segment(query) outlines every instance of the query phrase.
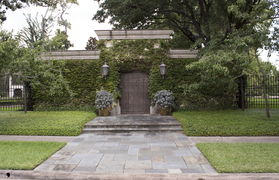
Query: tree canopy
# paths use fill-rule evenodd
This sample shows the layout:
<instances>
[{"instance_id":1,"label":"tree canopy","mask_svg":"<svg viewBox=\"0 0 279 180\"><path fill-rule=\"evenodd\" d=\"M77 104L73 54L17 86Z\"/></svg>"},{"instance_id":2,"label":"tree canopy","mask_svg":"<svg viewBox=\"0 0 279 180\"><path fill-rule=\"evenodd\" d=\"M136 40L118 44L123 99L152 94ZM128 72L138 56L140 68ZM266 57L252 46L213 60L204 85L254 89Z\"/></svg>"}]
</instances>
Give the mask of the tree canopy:
<instances>
[{"instance_id":1,"label":"tree canopy","mask_svg":"<svg viewBox=\"0 0 279 180\"><path fill-rule=\"evenodd\" d=\"M77 0L26 0L0 1L0 23L6 20L5 13L7 12L2 8L14 10L21 8L25 5L31 5L29 4L48 7L46 12L41 21L38 20L38 15L33 19L30 14L25 15L28 26L23 28L17 35L13 35L13 32L9 32L4 30L0 30L0 77L10 75L17 75L19 79L29 83L35 92L37 91L53 100L64 95L71 99L73 94L63 76L62 71L67 71L64 67L64 62L47 62L42 60L41 57L42 52L46 50L66 50L70 47L73 46L68 39L68 35L63 31L57 30L54 37L50 38L50 33L54 23L55 18L52 14L48 15L48 11L55 9L58 5L65 6L69 3L77 4ZM39 99L41 97L34 97Z\"/></svg>"},{"instance_id":2,"label":"tree canopy","mask_svg":"<svg viewBox=\"0 0 279 180\"><path fill-rule=\"evenodd\" d=\"M40 58L42 52L42 48L38 47L33 48L33 49L21 46L20 36L15 36L10 32L2 30L0 32L0 77L4 76L9 75L17 74L19 78L24 81L29 82L32 87L33 88L51 96L56 97L60 96L64 93L68 93L69 97L71 97L71 91L67 83L64 79L62 74L63 64L53 64L53 62L47 63ZM67 91L61 91L62 89Z\"/></svg>"},{"instance_id":3,"label":"tree canopy","mask_svg":"<svg viewBox=\"0 0 279 180\"><path fill-rule=\"evenodd\" d=\"M196 43L196 47L202 44L205 46L216 44L221 44L237 32L239 37L240 36L253 33L264 24L264 26L270 27L272 19L276 17L276 1L264 0L210 0L184 0L180 1L160 0L140 0L104 0L100 5L101 10L97 11L93 18L99 22L103 22L108 18L110 23L117 29L131 29L135 28L139 29L156 28L171 28L184 34L192 43ZM239 30L244 30L246 29L250 30L245 32L240 33Z\"/></svg>"},{"instance_id":4,"label":"tree canopy","mask_svg":"<svg viewBox=\"0 0 279 180\"><path fill-rule=\"evenodd\" d=\"M38 15L39 13L36 14L35 18L32 18L31 14L23 15L25 15L27 24L28 25L27 27L23 27L20 31L20 33L24 42L28 47L33 48L43 44L46 40L47 42L48 37L52 31L52 29L54 25L54 18L52 14L48 15L48 9L45 14L46 15L41 15L41 20L38 19Z\"/></svg>"},{"instance_id":5,"label":"tree canopy","mask_svg":"<svg viewBox=\"0 0 279 180\"><path fill-rule=\"evenodd\" d=\"M60 4L64 4L71 3L78 4L77 0L11 0L0 0L0 21L1 23L7 20L6 13L7 10L10 10L15 11L16 9L20 9L24 7L24 6L28 6L33 5L45 7L51 7L55 9Z\"/></svg>"},{"instance_id":6,"label":"tree canopy","mask_svg":"<svg viewBox=\"0 0 279 180\"><path fill-rule=\"evenodd\" d=\"M60 29L57 29L55 33L55 36L50 39L47 43L44 48L46 48L44 49L48 51L63 50L68 50L69 48L74 46L74 44L70 44L72 43L68 40L68 36L65 31L61 31Z\"/></svg>"},{"instance_id":7,"label":"tree canopy","mask_svg":"<svg viewBox=\"0 0 279 180\"><path fill-rule=\"evenodd\" d=\"M35 47L42 46L46 51L59 50L66 50L73 46L69 40L68 41L68 36L65 31L61 31L60 29L57 29L54 37L50 38L53 26L54 26L55 17L52 14L48 15L48 9L45 14L40 21L39 19L38 21L38 13L37 13L36 17L32 19L31 14L29 14L25 15L28 26L29 27L23 27L23 28L20 32L21 39L27 47L33 48Z\"/></svg>"}]
</instances>

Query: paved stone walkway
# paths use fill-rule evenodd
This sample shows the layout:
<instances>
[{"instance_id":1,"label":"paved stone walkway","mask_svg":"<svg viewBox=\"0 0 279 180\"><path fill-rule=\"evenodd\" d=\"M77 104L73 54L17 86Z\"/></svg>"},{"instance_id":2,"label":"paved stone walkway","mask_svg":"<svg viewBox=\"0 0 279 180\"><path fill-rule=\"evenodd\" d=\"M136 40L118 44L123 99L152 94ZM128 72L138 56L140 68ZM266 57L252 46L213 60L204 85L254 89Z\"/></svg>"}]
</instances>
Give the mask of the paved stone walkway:
<instances>
[{"instance_id":1,"label":"paved stone walkway","mask_svg":"<svg viewBox=\"0 0 279 180\"><path fill-rule=\"evenodd\" d=\"M206 159L199 150L189 138L183 134L177 133L141 133L133 132L131 133L121 133L105 135L89 134L83 134L75 138L64 147L35 169L34 171L46 171L77 172L108 173L189 173L218 174Z\"/></svg>"}]
</instances>

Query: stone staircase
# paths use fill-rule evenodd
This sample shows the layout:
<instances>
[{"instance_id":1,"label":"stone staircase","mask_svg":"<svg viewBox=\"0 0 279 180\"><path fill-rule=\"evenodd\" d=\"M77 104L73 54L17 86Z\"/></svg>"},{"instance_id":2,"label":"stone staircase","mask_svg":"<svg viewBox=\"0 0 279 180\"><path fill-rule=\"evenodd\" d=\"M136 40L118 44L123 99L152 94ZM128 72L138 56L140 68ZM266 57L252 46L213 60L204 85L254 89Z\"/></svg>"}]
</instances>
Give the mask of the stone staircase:
<instances>
[{"instance_id":1,"label":"stone staircase","mask_svg":"<svg viewBox=\"0 0 279 180\"><path fill-rule=\"evenodd\" d=\"M99 116L92 120L86 124L85 123L85 127L82 132L85 133L99 133L97 134L104 133L118 133L141 132L183 132L183 129L180 122L177 121L174 117L170 116L151 115L147 114L134 115L128 114L130 115L122 115L103 117L104 116Z\"/></svg>"}]
</instances>

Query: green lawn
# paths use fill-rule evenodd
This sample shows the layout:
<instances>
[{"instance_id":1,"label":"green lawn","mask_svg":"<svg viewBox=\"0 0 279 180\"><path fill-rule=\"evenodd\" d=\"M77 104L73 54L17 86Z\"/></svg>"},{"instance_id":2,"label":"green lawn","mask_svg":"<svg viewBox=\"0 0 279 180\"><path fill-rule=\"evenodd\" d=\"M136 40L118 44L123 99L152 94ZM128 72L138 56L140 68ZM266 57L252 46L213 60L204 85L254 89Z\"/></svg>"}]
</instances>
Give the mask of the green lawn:
<instances>
[{"instance_id":1,"label":"green lawn","mask_svg":"<svg viewBox=\"0 0 279 180\"><path fill-rule=\"evenodd\" d=\"M24 105L24 99L21 97L10 98L6 97L0 97L0 111L15 111L24 110L23 103ZM11 107L12 106L14 107Z\"/></svg>"},{"instance_id":2,"label":"green lawn","mask_svg":"<svg viewBox=\"0 0 279 180\"><path fill-rule=\"evenodd\" d=\"M22 107L0 107L0 111L23 111L25 109ZM0 113L1 113L2 112L0 112ZM0 117L1 117L1 116L0 115Z\"/></svg>"},{"instance_id":3,"label":"green lawn","mask_svg":"<svg viewBox=\"0 0 279 180\"><path fill-rule=\"evenodd\" d=\"M21 141L0 141L0 169L24 170L31 170L35 168L35 167L43 162L47 159L53 154L64 146L67 143L61 142L31 142L25 141L27 142Z\"/></svg>"},{"instance_id":4,"label":"green lawn","mask_svg":"<svg viewBox=\"0 0 279 180\"><path fill-rule=\"evenodd\" d=\"M248 107L251 108L266 108L265 101L265 99L261 98L247 98ZM269 107L272 108L277 108L278 110L279 106L279 98L268 98L267 101L268 99Z\"/></svg>"},{"instance_id":5,"label":"green lawn","mask_svg":"<svg viewBox=\"0 0 279 180\"><path fill-rule=\"evenodd\" d=\"M271 118L267 118L266 115L265 109L246 109L245 111L237 110L230 110L208 111L181 111L173 112L173 116L181 122L184 129L186 135L191 136L279 136L279 109L274 109L270 110Z\"/></svg>"},{"instance_id":6,"label":"green lawn","mask_svg":"<svg viewBox=\"0 0 279 180\"><path fill-rule=\"evenodd\" d=\"M23 102L24 98L22 97L0 97L0 103L3 102Z\"/></svg>"},{"instance_id":7,"label":"green lawn","mask_svg":"<svg viewBox=\"0 0 279 180\"><path fill-rule=\"evenodd\" d=\"M32 135L55 136L75 136L79 135L84 127L84 124L96 117L96 115L94 112L78 111L50 111L44 112L40 111L36 112L36 111L24 113L25 112L9 111L11 112L5 111L0 112L0 135Z\"/></svg>"},{"instance_id":8,"label":"green lawn","mask_svg":"<svg viewBox=\"0 0 279 180\"><path fill-rule=\"evenodd\" d=\"M262 144L264 143L199 143L195 145L201 150L201 151L214 168L216 169L218 173L279 173L279 143L268 143Z\"/></svg>"}]
</instances>

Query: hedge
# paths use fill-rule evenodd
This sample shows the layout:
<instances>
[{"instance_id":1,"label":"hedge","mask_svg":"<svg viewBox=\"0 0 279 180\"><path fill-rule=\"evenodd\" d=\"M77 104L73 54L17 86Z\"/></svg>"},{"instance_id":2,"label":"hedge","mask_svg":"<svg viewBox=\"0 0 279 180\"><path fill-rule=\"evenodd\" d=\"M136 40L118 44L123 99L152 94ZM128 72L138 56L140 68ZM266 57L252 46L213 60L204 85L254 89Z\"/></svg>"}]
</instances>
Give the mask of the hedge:
<instances>
[{"instance_id":1,"label":"hedge","mask_svg":"<svg viewBox=\"0 0 279 180\"><path fill-rule=\"evenodd\" d=\"M140 39L138 40L112 40L113 46L108 48L104 45L108 42L105 40L100 40L97 47L101 50L100 59L94 60L54 60L52 63L58 67L63 66L64 70L63 74L73 92L73 97L70 98L69 94L65 93L59 97L52 96L52 97L47 96L38 89L34 91L34 94L37 110L42 109L46 109L52 107L81 107L94 106L96 92L102 89L108 91L113 94L115 100L119 100L121 97L120 74L124 72L139 71L146 72L149 76L149 82L148 86L150 97L153 98L153 95L158 91L163 89L173 91L176 101L177 107L179 107L187 102L191 101L188 96L183 95L183 88L179 87L183 84L190 84L199 81L199 77L195 75L197 73L186 71L184 67L188 64L198 60L194 58L188 59L173 59L169 58L168 54L170 46L168 40L146 40ZM108 76L106 80L101 76L102 69L101 68L105 61L105 59L110 67ZM167 66L167 76L163 79L161 78L159 69L162 59Z\"/></svg>"}]
</instances>

